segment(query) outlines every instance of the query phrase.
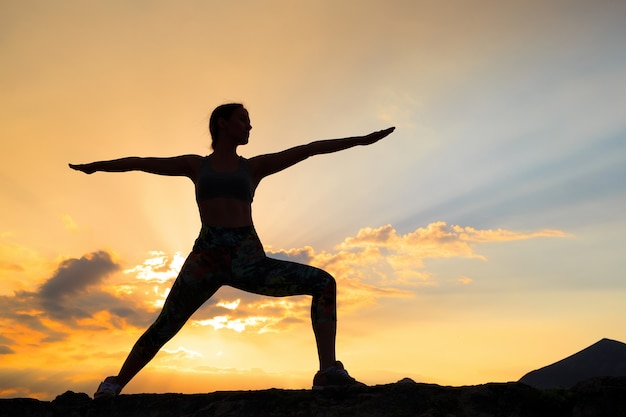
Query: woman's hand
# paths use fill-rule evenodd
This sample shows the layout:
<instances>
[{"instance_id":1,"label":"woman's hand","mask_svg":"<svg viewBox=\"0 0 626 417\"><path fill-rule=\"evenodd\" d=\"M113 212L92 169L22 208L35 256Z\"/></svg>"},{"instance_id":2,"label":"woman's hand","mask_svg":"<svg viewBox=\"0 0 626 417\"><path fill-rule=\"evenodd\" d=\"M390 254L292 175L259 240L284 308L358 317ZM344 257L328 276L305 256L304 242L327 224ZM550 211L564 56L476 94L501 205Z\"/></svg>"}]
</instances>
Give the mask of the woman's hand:
<instances>
[{"instance_id":1,"label":"woman's hand","mask_svg":"<svg viewBox=\"0 0 626 417\"><path fill-rule=\"evenodd\" d=\"M93 164L68 164L70 168L79 171L83 172L87 174L91 174L97 171L93 168Z\"/></svg>"},{"instance_id":2,"label":"woman's hand","mask_svg":"<svg viewBox=\"0 0 626 417\"><path fill-rule=\"evenodd\" d=\"M380 140L384 138L390 134L395 130L395 127L391 127L386 129L370 133L370 134L363 136L363 140L361 142L362 145L369 145L375 143Z\"/></svg>"}]
</instances>

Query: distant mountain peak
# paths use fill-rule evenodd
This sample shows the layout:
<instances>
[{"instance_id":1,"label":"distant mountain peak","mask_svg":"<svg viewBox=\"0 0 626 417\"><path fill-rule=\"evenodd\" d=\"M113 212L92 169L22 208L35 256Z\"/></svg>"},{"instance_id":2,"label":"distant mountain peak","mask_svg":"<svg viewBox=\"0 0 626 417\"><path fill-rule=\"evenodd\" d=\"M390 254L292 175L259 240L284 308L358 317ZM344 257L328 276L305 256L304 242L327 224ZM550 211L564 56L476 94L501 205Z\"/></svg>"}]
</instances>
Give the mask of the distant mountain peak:
<instances>
[{"instance_id":1,"label":"distant mountain peak","mask_svg":"<svg viewBox=\"0 0 626 417\"><path fill-rule=\"evenodd\" d=\"M626 344L612 339L604 338L582 350L572 355L554 363L528 373L518 381L537 388L570 388L582 381L596 377L619 377L626 376Z\"/></svg>"}]
</instances>

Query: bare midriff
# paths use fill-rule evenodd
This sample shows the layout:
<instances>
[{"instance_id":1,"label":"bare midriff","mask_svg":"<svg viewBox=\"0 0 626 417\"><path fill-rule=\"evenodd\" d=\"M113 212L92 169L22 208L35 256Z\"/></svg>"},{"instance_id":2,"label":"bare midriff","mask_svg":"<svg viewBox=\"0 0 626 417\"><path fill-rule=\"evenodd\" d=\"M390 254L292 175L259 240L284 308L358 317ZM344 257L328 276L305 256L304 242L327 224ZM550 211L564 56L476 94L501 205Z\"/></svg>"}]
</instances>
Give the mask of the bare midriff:
<instances>
[{"instance_id":1,"label":"bare midriff","mask_svg":"<svg viewBox=\"0 0 626 417\"><path fill-rule=\"evenodd\" d=\"M252 219L251 204L247 202L232 198L222 197L217 197L204 200L198 203L201 221L203 226L230 227L239 227L250 226L253 224Z\"/></svg>"}]
</instances>

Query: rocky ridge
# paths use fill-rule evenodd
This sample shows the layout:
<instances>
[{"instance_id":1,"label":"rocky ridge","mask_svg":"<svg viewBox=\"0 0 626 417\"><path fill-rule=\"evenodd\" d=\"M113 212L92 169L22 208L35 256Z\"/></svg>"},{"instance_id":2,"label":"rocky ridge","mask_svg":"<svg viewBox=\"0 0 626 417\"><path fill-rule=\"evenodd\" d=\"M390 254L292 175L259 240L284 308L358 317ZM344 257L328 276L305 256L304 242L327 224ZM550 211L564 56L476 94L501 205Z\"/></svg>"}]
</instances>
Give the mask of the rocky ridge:
<instances>
[{"instance_id":1,"label":"rocky ridge","mask_svg":"<svg viewBox=\"0 0 626 417\"><path fill-rule=\"evenodd\" d=\"M321 391L272 389L257 391L234 391L203 394L142 394L124 395L108 400L93 401L87 394L68 391L52 401L40 401L33 399L0 399L0 417L229 417L351 417L405 416L418 417L481 417L485 416L538 417L613 417L626 416L626 378L604 377L582 382L569 389L538 389L519 382L485 384L476 386L450 387L419 383L407 379L391 384L363 387L337 388Z\"/></svg>"}]
</instances>

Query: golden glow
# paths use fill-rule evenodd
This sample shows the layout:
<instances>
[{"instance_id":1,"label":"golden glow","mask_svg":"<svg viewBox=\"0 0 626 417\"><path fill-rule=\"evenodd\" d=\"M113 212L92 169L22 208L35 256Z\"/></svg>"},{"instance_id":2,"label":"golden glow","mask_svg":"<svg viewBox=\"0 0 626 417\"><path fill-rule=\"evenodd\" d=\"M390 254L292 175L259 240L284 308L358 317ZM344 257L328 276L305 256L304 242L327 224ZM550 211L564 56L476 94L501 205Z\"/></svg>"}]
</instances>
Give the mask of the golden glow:
<instances>
[{"instance_id":1,"label":"golden glow","mask_svg":"<svg viewBox=\"0 0 626 417\"><path fill-rule=\"evenodd\" d=\"M355 377L373 385L405 378L452 385L517 380L523 373L562 358L606 336L624 341L624 200L625 134L624 2L572 6L568 0L511 2L390 0L383 2L332 1L150 2L65 2L4 0L1 4L0 138L0 396L51 399L67 390L92 393L101 379L117 372L136 340L155 319L200 227L191 180L135 172L82 175L66 165L127 156L166 156L209 153L208 114L217 104L242 101L250 112L253 128L249 144L239 149L243 157L265 154L318 139L358 135L395 125L395 134L375 145L313 158L261 182L253 204L255 224L269 255L314 265L331 272L338 282L338 355ZM124 392L205 392L230 389L308 388L318 364L310 321L310 296L271 298L251 295L225 286L216 293L131 383Z\"/></svg>"}]
</instances>

